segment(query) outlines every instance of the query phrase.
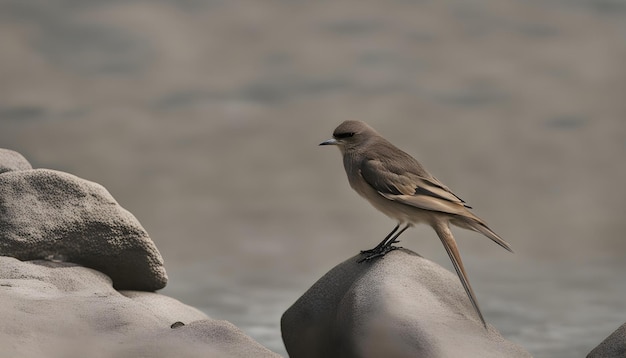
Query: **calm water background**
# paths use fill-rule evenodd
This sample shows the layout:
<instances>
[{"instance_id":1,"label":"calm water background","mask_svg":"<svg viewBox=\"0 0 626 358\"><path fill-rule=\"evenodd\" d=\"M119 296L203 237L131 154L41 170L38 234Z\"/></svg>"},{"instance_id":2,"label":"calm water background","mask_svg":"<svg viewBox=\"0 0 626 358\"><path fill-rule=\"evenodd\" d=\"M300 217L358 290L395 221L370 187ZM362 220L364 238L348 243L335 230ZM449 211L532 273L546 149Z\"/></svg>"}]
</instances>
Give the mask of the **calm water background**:
<instances>
[{"instance_id":1,"label":"calm water background","mask_svg":"<svg viewBox=\"0 0 626 358\"><path fill-rule=\"evenodd\" d=\"M279 326L280 315L324 273L359 250L375 245L394 225L349 189L336 149L317 147L343 119L364 119L393 142L422 161L439 178L473 206L517 251L513 256L477 234L455 230L471 280L487 320L503 333L538 357L582 357L626 320L625 236L626 228L626 2L617 0L539 1L506 0L390 1L145 1L1 0L0 5L0 146L22 152L34 166L63 170L102 184L145 225L164 257L171 282L162 292L206 311L211 317L230 320L264 345L284 355ZM404 235L403 245L451 269L445 252L430 228L418 228Z\"/></svg>"}]
</instances>

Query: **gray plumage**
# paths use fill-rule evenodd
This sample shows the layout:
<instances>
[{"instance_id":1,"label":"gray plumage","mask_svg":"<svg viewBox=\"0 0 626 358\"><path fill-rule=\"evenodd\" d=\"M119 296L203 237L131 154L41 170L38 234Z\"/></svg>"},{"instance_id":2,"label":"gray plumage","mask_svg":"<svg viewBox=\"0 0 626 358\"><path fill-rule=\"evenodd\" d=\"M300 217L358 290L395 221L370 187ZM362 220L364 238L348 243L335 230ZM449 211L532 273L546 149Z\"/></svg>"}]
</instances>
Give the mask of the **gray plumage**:
<instances>
[{"instance_id":1,"label":"gray plumage","mask_svg":"<svg viewBox=\"0 0 626 358\"><path fill-rule=\"evenodd\" d=\"M432 175L416 160L408 154L396 147L377 133L373 128L361 121L345 121L336 128L331 139L319 145L337 145L342 153L344 166L351 187L380 211L399 223L394 229L377 247L361 252L368 255L360 261L369 260L381 256L394 249L393 245L404 231L415 224L422 223L430 225L440 238L466 292L483 325L487 327L470 284L454 238L449 228L450 224L481 233L512 253L511 246L489 228L484 221L469 211L470 206Z\"/></svg>"}]
</instances>

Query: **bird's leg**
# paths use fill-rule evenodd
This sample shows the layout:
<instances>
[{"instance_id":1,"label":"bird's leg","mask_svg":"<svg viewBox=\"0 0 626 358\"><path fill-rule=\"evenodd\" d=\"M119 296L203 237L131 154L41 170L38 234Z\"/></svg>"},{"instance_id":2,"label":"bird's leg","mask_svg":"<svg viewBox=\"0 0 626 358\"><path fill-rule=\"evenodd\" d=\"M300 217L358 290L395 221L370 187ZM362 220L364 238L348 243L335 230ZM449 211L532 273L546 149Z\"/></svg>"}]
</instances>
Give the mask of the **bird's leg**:
<instances>
[{"instance_id":1,"label":"bird's leg","mask_svg":"<svg viewBox=\"0 0 626 358\"><path fill-rule=\"evenodd\" d=\"M363 250L359 253L364 254L378 253L386 244L389 239L394 235L399 228L401 224L397 224L391 232L375 247L371 249L367 250Z\"/></svg>"},{"instance_id":2,"label":"bird's leg","mask_svg":"<svg viewBox=\"0 0 626 358\"><path fill-rule=\"evenodd\" d=\"M375 258L384 256L389 252L397 249L401 247L397 247L392 244L400 241L395 240L405 231L412 225L408 224L404 226L400 231L396 233L399 227L399 223L392 231L378 246L371 250L361 251L361 254L370 254L356 262L360 263L364 261L369 261Z\"/></svg>"},{"instance_id":3,"label":"bird's leg","mask_svg":"<svg viewBox=\"0 0 626 358\"><path fill-rule=\"evenodd\" d=\"M411 227L411 224L406 224L402 229L384 244L383 248L393 247L392 244L400 242L397 239L400 235L410 227Z\"/></svg>"}]
</instances>

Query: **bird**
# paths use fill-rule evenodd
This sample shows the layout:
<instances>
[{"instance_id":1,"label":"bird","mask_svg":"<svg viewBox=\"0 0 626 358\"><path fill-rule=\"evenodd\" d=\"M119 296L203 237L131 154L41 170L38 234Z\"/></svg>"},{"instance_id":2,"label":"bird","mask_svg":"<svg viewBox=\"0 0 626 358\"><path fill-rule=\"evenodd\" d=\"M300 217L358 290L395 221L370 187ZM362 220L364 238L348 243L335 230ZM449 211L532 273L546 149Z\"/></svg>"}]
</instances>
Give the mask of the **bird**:
<instances>
[{"instance_id":1,"label":"bird","mask_svg":"<svg viewBox=\"0 0 626 358\"><path fill-rule=\"evenodd\" d=\"M378 210L398 222L392 231L374 248L360 252L365 256L357 262L370 261L398 248L392 244L399 242L398 237L409 228L417 224L423 223L431 226L439 237L450 259L466 293L483 326L487 326L470 283L455 240L450 228L450 224L481 233L508 251L513 252L511 246L487 226L486 222L471 212L469 205L431 174L413 157L392 144L366 123L361 121L347 120L342 123L334 130L332 138L319 144L321 146L335 145L339 148L343 157L343 162L350 186Z\"/></svg>"}]
</instances>

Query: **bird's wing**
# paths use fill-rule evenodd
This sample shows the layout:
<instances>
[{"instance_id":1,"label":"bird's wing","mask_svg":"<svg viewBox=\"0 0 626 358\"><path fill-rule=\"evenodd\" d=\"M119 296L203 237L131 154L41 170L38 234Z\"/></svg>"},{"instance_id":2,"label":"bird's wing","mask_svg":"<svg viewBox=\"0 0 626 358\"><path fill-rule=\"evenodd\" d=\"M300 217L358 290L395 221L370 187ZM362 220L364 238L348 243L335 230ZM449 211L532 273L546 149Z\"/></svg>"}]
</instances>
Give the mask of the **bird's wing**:
<instances>
[{"instance_id":1,"label":"bird's wing","mask_svg":"<svg viewBox=\"0 0 626 358\"><path fill-rule=\"evenodd\" d=\"M395 160L390 160L366 158L361 162L360 171L363 179L383 196L389 199L422 209L466 216L474 216L465 208L469 208L462 199L457 196L435 178L431 176L416 162L411 158L394 158ZM398 163L398 159L404 159L407 163ZM405 168L416 168L411 172Z\"/></svg>"}]
</instances>

